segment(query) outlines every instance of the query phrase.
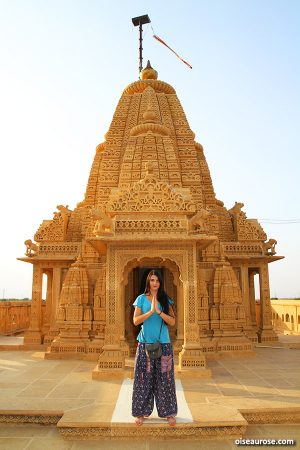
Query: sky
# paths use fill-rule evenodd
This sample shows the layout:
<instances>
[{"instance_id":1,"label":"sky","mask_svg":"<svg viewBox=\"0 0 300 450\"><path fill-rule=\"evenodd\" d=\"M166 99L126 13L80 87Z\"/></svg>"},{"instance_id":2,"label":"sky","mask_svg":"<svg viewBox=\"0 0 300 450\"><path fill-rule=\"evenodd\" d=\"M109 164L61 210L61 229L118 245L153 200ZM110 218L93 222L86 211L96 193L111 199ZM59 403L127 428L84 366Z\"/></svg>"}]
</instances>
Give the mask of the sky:
<instances>
[{"instance_id":1,"label":"sky","mask_svg":"<svg viewBox=\"0 0 300 450\"><path fill-rule=\"evenodd\" d=\"M25 255L25 239L32 239L41 222L52 218L58 204L68 205L72 210L83 198L96 147L103 140L124 87L138 79L138 29L132 25L131 18L145 14L149 15L152 24L144 27L144 65L149 58L160 79L174 86L198 143L203 145L217 197L230 209L236 201L243 202L247 218L258 218L268 236L277 240L277 254L285 256L283 260L270 264L270 290L273 297L300 297L299 264L300 232L299 189L300 107L300 2L295 0L168 0L162 1L93 0L0 0L0 165L1 225L0 298L31 298L32 266L16 259ZM153 31L194 67L192 71L152 37Z\"/></svg>"}]
</instances>

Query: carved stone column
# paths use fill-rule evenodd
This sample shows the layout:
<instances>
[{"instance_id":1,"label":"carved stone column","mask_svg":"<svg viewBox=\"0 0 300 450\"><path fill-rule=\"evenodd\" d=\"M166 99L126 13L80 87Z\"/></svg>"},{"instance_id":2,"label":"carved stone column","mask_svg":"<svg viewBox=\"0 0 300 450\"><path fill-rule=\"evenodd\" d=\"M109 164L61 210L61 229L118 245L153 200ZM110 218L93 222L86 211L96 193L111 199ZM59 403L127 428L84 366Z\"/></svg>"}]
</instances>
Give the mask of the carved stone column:
<instances>
[{"instance_id":1,"label":"carved stone column","mask_svg":"<svg viewBox=\"0 0 300 450\"><path fill-rule=\"evenodd\" d=\"M32 296L31 309L31 313L30 324L29 328L25 333L24 340L24 344L41 344L42 342L41 326L42 304L42 279L43 273L42 268L37 265L33 265L33 270Z\"/></svg>"},{"instance_id":2,"label":"carved stone column","mask_svg":"<svg viewBox=\"0 0 300 450\"><path fill-rule=\"evenodd\" d=\"M57 315L59 307L59 301L61 289L61 267L54 267L53 270L53 277L52 294L53 298L52 309L51 321L51 325L55 325Z\"/></svg>"},{"instance_id":3,"label":"carved stone column","mask_svg":"<svg viewBox=\"0 0 300 450\"><path fill-rule=\"evenodd\" d=\"M256 309L255 294L255 290L254 277L256 273L256 271L254 270L250 270L249 273L249 292L250 310L251 314L252 326L256 331L257 329L256 316Z\"/></svg>"},{"instance_id":4,"label":"carved stone column","mask_svg":"<svg viewBox=\"0 0 300 450\"><path fill-rule=\"evenodd\" d=\"M278 336L274 331L272 325L272 311L270 299L269 281L268 270L268 266L269 265L265 264L260 267L259 271L260 293L260 301L261 309L260 324L258 332L259 340L261 342L274 341L278 341Z\"/></svg>"},{"instance_id":5,"label":"carved stone column","mask_svg":"<svg viewBox=\"0 0 300 450\"><path fill-rule=\"evenodd\" d=\"M125 358L124 353L121 347L120 337L124 331L124 322L122 325L121 322L120 299L117 298L118 293L120 295L119 283L120 279L118 267L119 262L116 258L116 249L108 245L107 254L106 292L106 320L104 342L103 350L99 357L97 366L92 374L92 378L95 379L101 378L107 376L123 376L123 371L125 367Z\"/></svg>"},{"instance_id":6,"label":"carved stone column","mask_svg":"<svg viewBox=\"0 0 300 450\"><path fill-rule=\"evenodd\" d=\"M210 370L206 370L206 359L202 352L201 347L199 331L197 304L197 277L196 254L196 249L194 247L188 250L184 263L184 267L181 268L182 272L181 274L183 281L183 293L184 315L184 342L182 350L179 354L179 368L180 372L195 372L194 375L211 376ZM195 369L199 369L196 372Z\"/></svg>"},{"instance_id":7,"label":"carved stone column","mask_svg":"<svg viewBox=\"0 0 300 450\"><path fill-rule=\"evenodd\" d=\"M253 342L257 342L257 338L256 329L252 327L252 322L250 302L249 276L248 267L246 266L241 266L241 286L243 302L245 310L245 312L246 324L244 329L245 331L245 335Z\"/></svg>"},{"instance_id":8,"label":"carved stone column","mask_svg":"<svg viewBox=\"0 0 300 450\"><path fill-rule=\"evenodd\" d=\"M52 289L53 273L51 269L49 270L45 270L44 273L46 274L47 278L47 283L46 302L46 306L45 304L46 309L44 317L44 321L42 324L42 330L43 334L46 334L49 330L51 322L52 308Z\"/></svg>"},{"instance_id":9,"label":"carved stone column","mask_svg":"<svg viewBox=\"0 0 300 450\"><path fill-rule=\"evenodd\" d=\"M52 298L50 316L50 328L44 338L44 344L50 344L59 333L59 329L56 324L57 314L59 306L59 300L61 288L61 267L54 267L52 273L51 280L48 277L48 287L51 281L51 288Z\"/></svg>"}]
</instances>

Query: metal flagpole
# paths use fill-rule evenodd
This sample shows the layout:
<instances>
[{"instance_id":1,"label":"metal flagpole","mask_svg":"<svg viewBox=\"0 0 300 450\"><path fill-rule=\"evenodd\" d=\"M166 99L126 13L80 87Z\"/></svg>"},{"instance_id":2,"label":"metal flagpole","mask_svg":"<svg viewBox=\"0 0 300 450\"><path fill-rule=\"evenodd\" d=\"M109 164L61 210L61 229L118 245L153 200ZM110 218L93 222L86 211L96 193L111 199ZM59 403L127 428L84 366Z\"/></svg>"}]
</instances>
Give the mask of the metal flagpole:
<instances>
[{"instance_id":1,"label":"metal flagpole","mask_svg":"<svg viewBox=\"0 0 300 450\"><path fill-rule=\"evenodd\" d=\"M139 26L139 72L140 73L143 67L142 66L142 62L143 58L142 53L143 50L142 43L143 38L142 37L143 28L142 27L143 24L146 24L151 22L149 16L147 15L142 15L144 16L139 16L131 19L134 26Z\"/></svg>"}]
</instances>

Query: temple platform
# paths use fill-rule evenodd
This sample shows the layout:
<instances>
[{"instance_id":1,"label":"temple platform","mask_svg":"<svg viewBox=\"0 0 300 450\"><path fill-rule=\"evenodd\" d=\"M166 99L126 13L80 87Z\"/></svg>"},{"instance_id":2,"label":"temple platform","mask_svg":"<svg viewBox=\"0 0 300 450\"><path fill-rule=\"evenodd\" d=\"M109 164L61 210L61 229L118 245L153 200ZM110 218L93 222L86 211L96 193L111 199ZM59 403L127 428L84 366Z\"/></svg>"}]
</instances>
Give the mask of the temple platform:
<instances>
[{"instance_id":1,"label":"temple platform","mask_svg":"<svg viewBox=\"0 0 300 450\"><path fill-rule=\"evenodd\" d=\"M91 373L95 365L93 361L63 360L44 360L44 351L34 350L23 351L13 350L1 351L0 356L0 448L20 448L26 448L15 444L16 436L20 436L20 443L35 436L43 442L42 449L53 448L53 437L62 443L55 448L80 448L79 440L94 440L106 442L108 446L96 448L115 448L118 441L124 441L122 448L132 441L132 448L152 448L152 441L165 443L160 448L165 448L169 440L174 440L174 449L184 440L184 449L200 448L199 441L223 442L223 448L236 448L234 441L238 438L256 434L256 438L262 438L262 431L267 425L277 424L275 436L284 424L293 431L282 434L281 438L297 439L299 428L292 426L300 423L300 375L299 350L282 347L273 348L264 346L255 348L255 357L230 358L207 362L212 374L211 378L187 379L176 376L179 403L178 424L172 429L165 420L154 417L147 419L142 427L136 427L130 414L131 382L127 377L123 380L113 379L109 381L92 380ZM36 430L26 437L27 430ZM38 448L32 444L29 449ZM16 432L11 431L12 423ZM10 439L15 443L10 447ZM41 438L47 434L48 439Z\"/></svg>"}]
</instances>

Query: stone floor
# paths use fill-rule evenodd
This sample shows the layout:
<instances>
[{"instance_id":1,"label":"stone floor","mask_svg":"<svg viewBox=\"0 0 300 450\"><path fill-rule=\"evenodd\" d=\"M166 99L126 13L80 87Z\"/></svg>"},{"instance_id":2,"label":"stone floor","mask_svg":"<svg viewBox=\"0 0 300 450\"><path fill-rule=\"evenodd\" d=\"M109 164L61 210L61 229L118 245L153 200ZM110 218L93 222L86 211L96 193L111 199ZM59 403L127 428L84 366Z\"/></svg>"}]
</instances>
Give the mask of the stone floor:
<instances>
[{"instance_id":1,"label":"stone floor","mask_svg":"<svg viewBox=\"0 0 300 450\"><path fill-rule=\"evenodd\" d=\"M72 360L44 360L44 351L0 351L0 411L58 411L77 416L80 411L97 409L101 415L100 419L110 421L119 392L122 380L103 381L91 380L91 374L96 362ZM258 347L255 351L256 357L230 358L207 362L212 372L212 379L182 380L185 396L193 417L200 420L206 416L208 410L220 411L221 416L226 409L295 408L300 408L300 362L299 349ZM9 449L44 449L73 449L131 449L152 450L202 449L230 449L237 448L233 440L171 441L156 442L150 441L119 442L115 441L66 441L60 436L56 426L0 424L0 450ZM244 438L262 439L267 438L294 439L299 442L292 448L300 448L300 425L249 425Z\"/></svg>"}]
</instances>

